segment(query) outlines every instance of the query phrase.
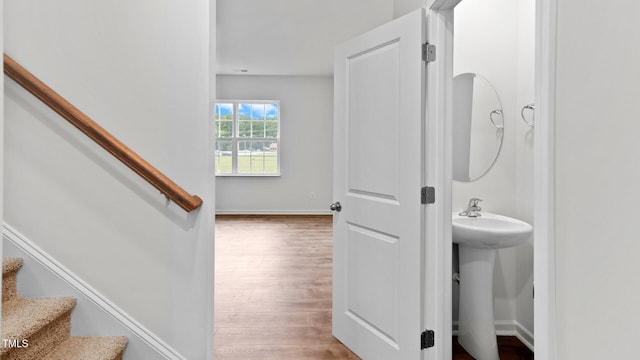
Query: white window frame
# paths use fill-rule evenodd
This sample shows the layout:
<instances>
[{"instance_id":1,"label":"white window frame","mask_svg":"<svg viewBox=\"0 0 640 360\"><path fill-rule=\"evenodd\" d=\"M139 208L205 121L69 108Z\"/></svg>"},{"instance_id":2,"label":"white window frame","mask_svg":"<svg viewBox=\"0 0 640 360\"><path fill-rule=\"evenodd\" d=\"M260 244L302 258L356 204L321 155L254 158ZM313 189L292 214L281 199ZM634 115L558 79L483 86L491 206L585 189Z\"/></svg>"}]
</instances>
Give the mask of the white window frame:
<instances>
[{"instance_id":1,"label":"white window frame","mask_svg":"<svg viewBox=\"0 0 640 360\"><path fill-rule=\"evenodd\" d=\"M244 177L274 177L281 176L281 108L279 100L228 100L220 99L215 101L214 108L214 126L218 126L217 112L215 110L216 104L232 104L233 108L232 127L232 137L216 137L216 152L218 148L217 144L218 140L225 141L231 141L232 145L232 172L228 173L219 173L217 165L218 163L218 154L213 155L216 162L216 170L215 175L221 177L233 177L237 176ZM277 104L277 134L276 138L259 137L240 137L239 134L240 127L239 126L240 121L238 109L240 104ZM277 165L276 172L271 173L257 172L238 172L239 143L243 141L256 141L273 142L277 143L276 161Z\"/></svg>"}]
</instances>

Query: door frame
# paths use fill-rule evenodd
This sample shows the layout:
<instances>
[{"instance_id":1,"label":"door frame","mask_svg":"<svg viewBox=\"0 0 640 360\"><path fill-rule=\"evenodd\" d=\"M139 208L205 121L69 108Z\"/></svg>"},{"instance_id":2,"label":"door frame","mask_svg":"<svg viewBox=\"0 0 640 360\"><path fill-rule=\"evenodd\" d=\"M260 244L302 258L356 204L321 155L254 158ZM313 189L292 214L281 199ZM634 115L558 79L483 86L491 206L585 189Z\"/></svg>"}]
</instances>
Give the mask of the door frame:
<instances>
[{"instance_id":1,"label":"door frame","mask_svg":"<svg viewBox=\"0 0 640 360\"><path fill-rule=\"evenodd\" d=\"M555 269L555 120L556 109L555 104L556 62L557 0L536 0L535 39L535 88L536 122L534 129L534 222L535 226L534 237L534 276L535 296L534 300L535 356L539 359L557 360L556 329L556 313L555 302L556 296Z\"/></svg>"},{"instance_id":2,"label":"door frame","mask_svg":"<svg viewBox=\"0 0 640 360\"><path fill-rule=\"evenodd\" d=\"M436 297L437 304L425 303L424 323L436 329L435 346L432 350L426 352L425 359L452 359L452 222L451 218L452 200L452 151L453 137L452 116L453 102L453 8L462 0L427 0L425 4L427 11L427 27L426 42L436 45L436 61L427 65L426 110L426 119L438 119L428 124L435 124L435 128L427 128L426 143L436 145L427 150L428 161L436 166L425 174L425 182L436 189L435 199L439 206L427 207L425 211L437 211L436 216L439 220L432 227L425 229L426 238L443 239L440 241L428 242L425 247L425 259L428 252L438 254L439 263L433 264L425 263L425 291L436 291L440 296ZM434 151L442 148L442 152Z\"/></svg>"},{"instance_id":3,"label":"door frame","mask_svg":"<svg viewBox=\"0 0 640 360\"><path fill-rule=\"evenodd\" d=\"M555 290L555 149L555 92L556 66L557 0L535 0L535 79L536 125L534 129L534 195L534 263L535 297L534 301L535 355L538 359L557 360ZM436 100L436 110L431 104L429 116L440 116L442 128L437 130L444 142L445 153L437 160L438 168L450 180L437 184L438 198L442 199L444 207L447 211L439 225L443 234L442 249L436 249L440 254L441 263L436 265L435 273L441 275L437 290L443 294L439 299L442 312L437 320L438 328L443 330L442 335L435 338L443 359L451 359L452 295L451 270L452 266L451 209L452 150L451 109L453 68L453 9L463 0L425 0L425 7L428 11L428 41L437 45L438 58L446 61L437 61L428 70L428 75L437 77L437 88L427 88L428 100Z\"/></svg>"}]
</instances>

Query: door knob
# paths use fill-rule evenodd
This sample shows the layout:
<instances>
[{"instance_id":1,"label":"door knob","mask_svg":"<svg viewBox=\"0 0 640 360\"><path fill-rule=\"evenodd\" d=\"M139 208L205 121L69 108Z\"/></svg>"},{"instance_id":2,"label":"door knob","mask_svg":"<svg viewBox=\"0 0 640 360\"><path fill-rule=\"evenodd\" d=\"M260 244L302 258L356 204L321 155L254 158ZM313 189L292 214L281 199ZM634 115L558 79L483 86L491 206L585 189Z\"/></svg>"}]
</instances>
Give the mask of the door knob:
<instances>
[{"instance_id":1,"label":"door knob","mask_svg":"<svg viewBox=\"0 0 640 360\"><path fill-rule=\"evenodd\" d=\"M330 210L340 212L342 208L340 202L335 202L330 205Z\"/></svg>"}]
</instances>

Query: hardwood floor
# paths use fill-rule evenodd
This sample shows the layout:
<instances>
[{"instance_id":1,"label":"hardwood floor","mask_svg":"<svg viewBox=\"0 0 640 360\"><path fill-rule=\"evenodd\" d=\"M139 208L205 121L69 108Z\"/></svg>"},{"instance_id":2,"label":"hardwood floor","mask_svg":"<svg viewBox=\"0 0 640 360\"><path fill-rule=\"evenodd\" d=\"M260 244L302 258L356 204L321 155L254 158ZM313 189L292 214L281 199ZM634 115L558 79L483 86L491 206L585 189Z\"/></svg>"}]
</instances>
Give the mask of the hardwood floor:
<instances>
[{"instance_id":1,"label":"hardwood floor","mask_svg":"<svg viewBox=\"0 0 640 360\"><path fill-rule=\"evenodd\" d=\"M303 360L338 359L360 359L331 335L332 233L332 216L217 216L216 218L216 261L214 350L216 360L287 359ZM464 360L473 359L460 348L456 349L457 343L454 338L454 359ZM507 354L503 355L501 347L501 360L533 359L533 357L513 357ZM518 355L518 350L508 351Z\"/></svg>"},{"instance_id":2,"label":"hardwood floor","mask_svg":"<svg viewBox=\"0 0 640 360\"><path fill-rule=\"evenodd\" d=\"M534 355L519 339L514 336L498 336L498 344L500 360L534 360ZM452 360L474 360L474 358L465 351L457 342L457 337L454 336L452 344Z\"/></svg>"},{"instance_id":3,"label":"hardwood floor","mask_svg":"<svg viewBox=\"0 0 640 360\"><path fill-rule=\"evenodd\" d=\"M216 222L215 334L214 338L216 360L246 359L359 359L331 335L332 229L332 217L325 216L217 216Z\"/></svg>"}]
</instances>

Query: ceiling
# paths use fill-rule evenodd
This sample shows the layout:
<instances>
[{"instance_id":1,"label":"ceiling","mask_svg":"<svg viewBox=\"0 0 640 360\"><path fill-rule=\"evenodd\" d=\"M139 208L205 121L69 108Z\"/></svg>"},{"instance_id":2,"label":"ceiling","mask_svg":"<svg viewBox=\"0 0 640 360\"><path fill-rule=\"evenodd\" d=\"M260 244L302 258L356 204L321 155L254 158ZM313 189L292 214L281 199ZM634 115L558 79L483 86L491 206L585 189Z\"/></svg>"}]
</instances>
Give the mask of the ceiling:
<instances>
[{"instance_id":1,"label":"ceiling","mask_svg":"<svg viewBox=\"0 0 640 360\"><path fill-rule=\"evenodd\" d=\"M333 75L333 50L335 45L393 19L393 0L217 0L216 16L217 36L216 42L217 74L278 75Z\"/></svg>"}]
</instances>

